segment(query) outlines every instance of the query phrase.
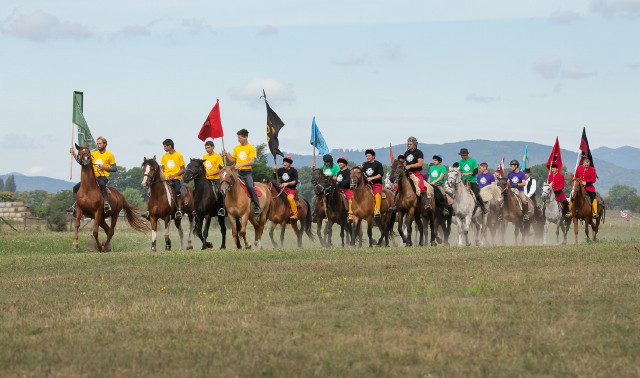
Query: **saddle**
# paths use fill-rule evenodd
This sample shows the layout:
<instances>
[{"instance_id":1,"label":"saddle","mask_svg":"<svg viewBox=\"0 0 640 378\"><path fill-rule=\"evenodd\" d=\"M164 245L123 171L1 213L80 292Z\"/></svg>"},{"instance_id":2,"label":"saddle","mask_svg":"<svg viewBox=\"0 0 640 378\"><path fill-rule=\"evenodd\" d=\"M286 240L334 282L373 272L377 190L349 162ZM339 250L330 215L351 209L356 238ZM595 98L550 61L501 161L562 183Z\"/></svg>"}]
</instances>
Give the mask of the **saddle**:
<instances>
[{"instance_id":1,"label":"saddle","mask_svg":"<svg viewBox=\"0 0 640 378\"><path fill-rule=\"evenodd\" d=\"M246 195L250 197L250 194L245 183L243 179L239 180L240 184ZM254 185L254 189L258 198L263 196L263 192L262 191L259 187L255 186Z\"/></svg>"}]
</instances>

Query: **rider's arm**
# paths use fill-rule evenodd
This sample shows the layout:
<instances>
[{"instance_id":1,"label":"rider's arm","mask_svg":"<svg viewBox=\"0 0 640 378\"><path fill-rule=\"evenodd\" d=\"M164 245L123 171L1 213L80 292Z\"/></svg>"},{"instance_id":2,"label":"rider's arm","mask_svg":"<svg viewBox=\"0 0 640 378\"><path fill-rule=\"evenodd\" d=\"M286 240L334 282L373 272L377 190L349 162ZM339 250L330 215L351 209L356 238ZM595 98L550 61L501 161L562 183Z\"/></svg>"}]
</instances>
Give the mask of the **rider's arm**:
<instances>
[{"instance_id":1,"label":"rider's arm","mask_svg":"<svg viewBox=\"0 0 640 378\"><path fill-rule=\"evenodd\" d=\"M251 157L247 162L241 163L236 164L236 168L242 167L245 166L253 166L255 161L255 158Z\"/></svg>"}]
</instances>

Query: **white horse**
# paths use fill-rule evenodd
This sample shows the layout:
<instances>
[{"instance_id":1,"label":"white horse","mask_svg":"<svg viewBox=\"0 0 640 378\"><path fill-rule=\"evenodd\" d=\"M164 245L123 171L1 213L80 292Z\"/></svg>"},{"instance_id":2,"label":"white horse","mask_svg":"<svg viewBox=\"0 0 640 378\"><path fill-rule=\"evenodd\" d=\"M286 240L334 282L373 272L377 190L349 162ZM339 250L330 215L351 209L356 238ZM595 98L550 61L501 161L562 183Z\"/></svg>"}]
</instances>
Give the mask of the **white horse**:
<instances>
[{"instance_id":1,"label":"white horse","mask_svg":"<svg viewBox=\"0 0 640 378\"><path fill-rule=\"evenodd\" d=\"M470 224L473 222L477 230L475 242L477 246L482 244L482 238L486 228L487 218L487 214L483 214L479 207L476 211L475 201L471 191L466 188L461 179L461 171L457 168L453 168L448 172L445 187L445 191L453 200L453 209L455 214L455 218L458 226L459 240L458 246L470 246L468 234Z\"/></svg>"},{"instance_id":2,"label":"white horse","mask_svg":"<svg viewBox=\"0 0 640 378\"><path fill-rule=\"evenodd\" d=\"M567 244L567 234L569 230L569 223L571 222L571 218L564 217L561 204L555 200L551 186L547 183L543 184L541 200L543 201L543 206L545 214L545 220L543 232L543 244L547 244L547 233L550 222L557 224L556 231L557 242L558 242L560 229L562 230L564 239L562 244Z\"/></svg>"}]
</instances>

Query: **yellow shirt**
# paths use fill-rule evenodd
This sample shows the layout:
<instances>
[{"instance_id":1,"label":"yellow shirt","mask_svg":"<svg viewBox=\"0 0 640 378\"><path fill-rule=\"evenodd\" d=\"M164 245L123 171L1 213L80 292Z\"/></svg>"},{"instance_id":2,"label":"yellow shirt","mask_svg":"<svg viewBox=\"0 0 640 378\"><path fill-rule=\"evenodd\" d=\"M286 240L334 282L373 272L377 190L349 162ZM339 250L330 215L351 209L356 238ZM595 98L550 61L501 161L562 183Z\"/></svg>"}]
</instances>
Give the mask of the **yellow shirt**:
<instances>
[{"instance_id":1,"label":"yellow shirt","mask_svg":"<svg viewBox=\"0 0 640 378\"><path fill-rule=\"evenodd\" d=\"M248 162L252 158L256 159L257 155L256 150L252 145L248 144L244 146L240 145L235 146L232 154L230 155L236 159L235 164ZM253 166L243 166L238 169L251 169Z\"/></svg>"},{"instance_id":2,"label":"yellow shirt","mask_svg":"<svg viewBox=\"0 0 640 378\"><path fill-rule=\"evenodd\" d=\"M164 168L164 174L166 178L170 175L178 173L180 171L181 167L185 165L183 157L179 152L175 151L173 154L165 153L162 157L161 163ZM178 180L182 179L182 176L178 176L173 179L178 179Z\"/></svg>"},{"instance_id":3,"label":"yellow shirt","mask_svg":"<svg viewBox=\"0 0 640 378\"><path fill-rule=\"evenodd\" d=\"M207 175L215 171L219 170L220 167L224 166L222 158L220 155L214 152L212 155L207 154L203 154L202 159L206 161L204 161L205 172ZM208 179L218 179L221 177L217 174L215 175L205 177Z\"/></svg>"},{"instance_id":4,"label":"yellow shirt","mask_svg":"<svg viewBox=\"0 0 640 378\"><path fill-rule=\"evenodd\" d=\"M94 173L96 177L103 176L109 178L110 172L97 168L101 165L106 166L104 167L109 167L116 164L114 155L110 152L105 149L103 154L99 151L95 151L91 152L93 164Z\"/></svg>"}]
</instances>

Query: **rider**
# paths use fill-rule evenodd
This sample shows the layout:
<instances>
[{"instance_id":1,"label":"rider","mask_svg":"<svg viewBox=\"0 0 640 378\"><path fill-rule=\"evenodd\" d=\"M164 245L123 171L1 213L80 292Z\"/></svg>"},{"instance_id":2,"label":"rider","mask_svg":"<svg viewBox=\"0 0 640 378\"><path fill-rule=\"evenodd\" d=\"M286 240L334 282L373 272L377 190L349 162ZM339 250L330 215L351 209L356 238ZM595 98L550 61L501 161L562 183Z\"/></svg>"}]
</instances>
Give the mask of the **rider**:
<instances>
[{"instance_id":1,"label":"rider","mask_svg":"<svg viewBox=\"0 0 640 378\"><path fill-rule=\"evenodd\" d=\"M458 164L461 171L461 180L468 182L471 189L475 196L481 210L485 214L489 213L488 212L480 195L480 189L477 183L478 166L477 161L473 158L469 157L469 152L467 148L461 148L459 154L461 158Z\"/></svg>"},{"instance_id":2,"label":"rider","mask_svg":"<svg viewBox=\"0 0 640 378\"><path fill-rule=\"evenodd\" d=\"M331 154L324 154L323 157L323 165L320 169L325 176L331 177L335 180L340 169L339 166L333 163L333 158ZM312 199L312 219L316 220L317 216L316 211L316 205L317 197L315 194ZM316 169L315 163L315 159L312 163L312 169Z\"/></svg>"},{"instance_id":3,"label":"rider","mask_svg":"<svg viewBox=\"0 0 640 378\"><path fill-rule=\"evenodd\" d=\"M280 182L280 188L285 193L291 209L292 214L290 218L292 220L298 220L298 214L296 202L298 177L298 173L296 169L291 166L293 162L292 158L286 155L283 159L283 167L277 169L277 166L275 162L273 167L274 171L274 179Z\"/></svg>"},{"instance_id":4,"label":"rider","mask_svg":"<svg viewBox=\"0 0 640 378\"><path fill-rule=\"evenodd\" d=\"M563 190L565 186L565 175L558 171L558 164L552 162L550 173L547 180L550 184L553 191L555 195L555 200L562 204L562 213L571 216L569 208L569 204Z\"/></svg>"},{"instance_id":5,"label":"rider","mask_svg":"<svg viewBox=\"0 0 640 378\"><path fill-rule=\"evenodd\" d=\"M597 179L597 174L595 168L591 165L591 161L586 156L581 163L583 164L577 167L574 177L582 179L582 185L584 185L587 194L591 200L592 212L594 218L598 218L597 209L597 205L596 192L595 188L593 184ZM572 203L570 203L570 212L572 207Z\"/></svg>"},{"instance_id":6,"label":"rider","mask_svg":"<svg viewBox=\"0 0 640 378\"><path fill-rule=\"evenodd\" d=\"M337 160L340 170L336 177L337 184L339 189L344 195L348 202L348 220L353 221L352 202L353 192L350 188L350 170L347 166L348 162L346 158L341 157Z\"/></svg>"},{"instance_id":7,"label":"rider","mask_svg":"<svg viewBox=\"0 0 640 378\"><path fill-rule=\"evenodd\" d=\"M248 132L246 129L242 129L237 132L237 139L240 144L234 147L231 155L230 156L224 148L222 152L231 163L235 163L234 168L238 170L238 174L244 179L248 191L254 205L254 213L257 215L261 213L261 209L259 203L255 190L252 175L252 167L255 162L257 155L255 147L248 143Z\"/></svg>"},{"instance_id":8,"label":"rider","mask_svg":"<svg viewBox=\"0 0 640 378\"><path fill-rule=\"evenodd\" d=\"M447 168L441 165L443 159L440 154L436 154L432 156L433 164L429 166L429 182L434 188L436 190L440 191L441 196L435 195L435 200L438 206L443 209L442 213L446 218L449 214L445 197L444 190L445 176L447 172Z\"/></svg>"},{"instance_id":9,"label":"rider","mask_svg":"<svg viewBox=\"0 0 640 378\"><path fill-rule=\"evenodd\" d=\"M181 209L182 209L181 184L182 175L185 171L185 164L183 155L178 152L174 149L174 142L170 139L165 139L163 142L165 153L162 157L161 162L161 169L169 185L176 196L178 208L175 214L175 219L179 219L183 216Z\"/></svg>"},{"instance_id":10,"label":"rider","mask_svg":"<svg viewBox=\"0 0 640 378\"><path fill-rule=\"evenodd\" d=\"M496 179L494 175L488 172L488 165L486 162L482 162L479 166L479 172L477 176L477 182L480 189L491 184L496 185Z\"/></svg>"},{"instance_id":11,"label":"rider","mask_svg":"<svg viewBox=\"0 0 640 378\"><path fill-rule=\"evenodd\" d=\"M535 195L537 187L537 183L535 179L531 177L531 172L530 168L525 168L524 173L526 178L525 182L524 191L527 197L529 197L532 201L534 205L535 207L536 205L536 200Z\"/></svg>"},{"instance_id":12,"label":"rider","mask_svg":"<svg viewBox=\"0 0 640 378\"><path fill-rule=\"evenodd\" d=\"M520 171L519 164L518 160L512 160L510 163L511 172L508 173L508 178L507 183L509 188L515 188L518 192L518 197L522 205L523 217L525 221L529 219L528 214L528 198L524 191L524 187L526 183L526 178L524 173Z\"/></svg>"},{"instance_id":13,"label":"rider","mask_svg":"<svg viewBox=\"0 0 640 378\"><path fill-rule=\"evenodd\" d=\"M367 149L365 152L366 161L362 165L362 170L369 184L372 188L374 195L375 202L374 209L374 217L380 217L381 196L382 190L382 178L384 175L384 169L381 163L375 159L375 151L372 149Z\"/></svg>"},{"instance_id":14,"label":"rider","mask_svg":"<svg viewBox=\"0 0 640 378\"><path fill-rule=\"evenodd\" d=\"M424 184L424 178L422 173L422 169L424 156L423 152L417 148L418 144L417 139L411 135L407 140L407 146L408 150L404 153L406 161L404 163L405 168L409 174L408 176L414 183L415 187L419 189L420 194L419 195L422 201L425 210L430 210L430 205L426 188Z\"/></svg>"},{"instance_id":15,"label":"rider","mask_svg":"<svg viewBox=\"0 0 640 378\"><path fill-rule=\"evenodd\" d=\"M205 149L206 153L201 157L204 161L205 172L205 176L210 182L213 185L215 193L220 193L220 178L219 173L224 166L224 163L221 156L214 151L214 143L211 139L205 142ZM218 212L218 215L225 216L226 213L224 207L221 207Z\"/></svg>"},{"instance_id":16,"label":"rider","mask_svg":"<svg viewBox=\"0 0 640 378\"><path fill-rule=\"evenodd\" d=\"M104 136L99 136L96 140L97 151L91 152L93 166L94 172L104 200L104 211L107 212L111 211L111 207L109 202L109 198L107 189L108 179L110 174L117 171L117 168L114 155L110 152L106 150L107 140ZM77 193L80 187L80 183L77 183L73 188L73 195L74 203L68 210L73 214L75 214ZM77 155L75 150L72 146L70 149L70 153L77 162Z\"/></svg>"}]
</instances>

